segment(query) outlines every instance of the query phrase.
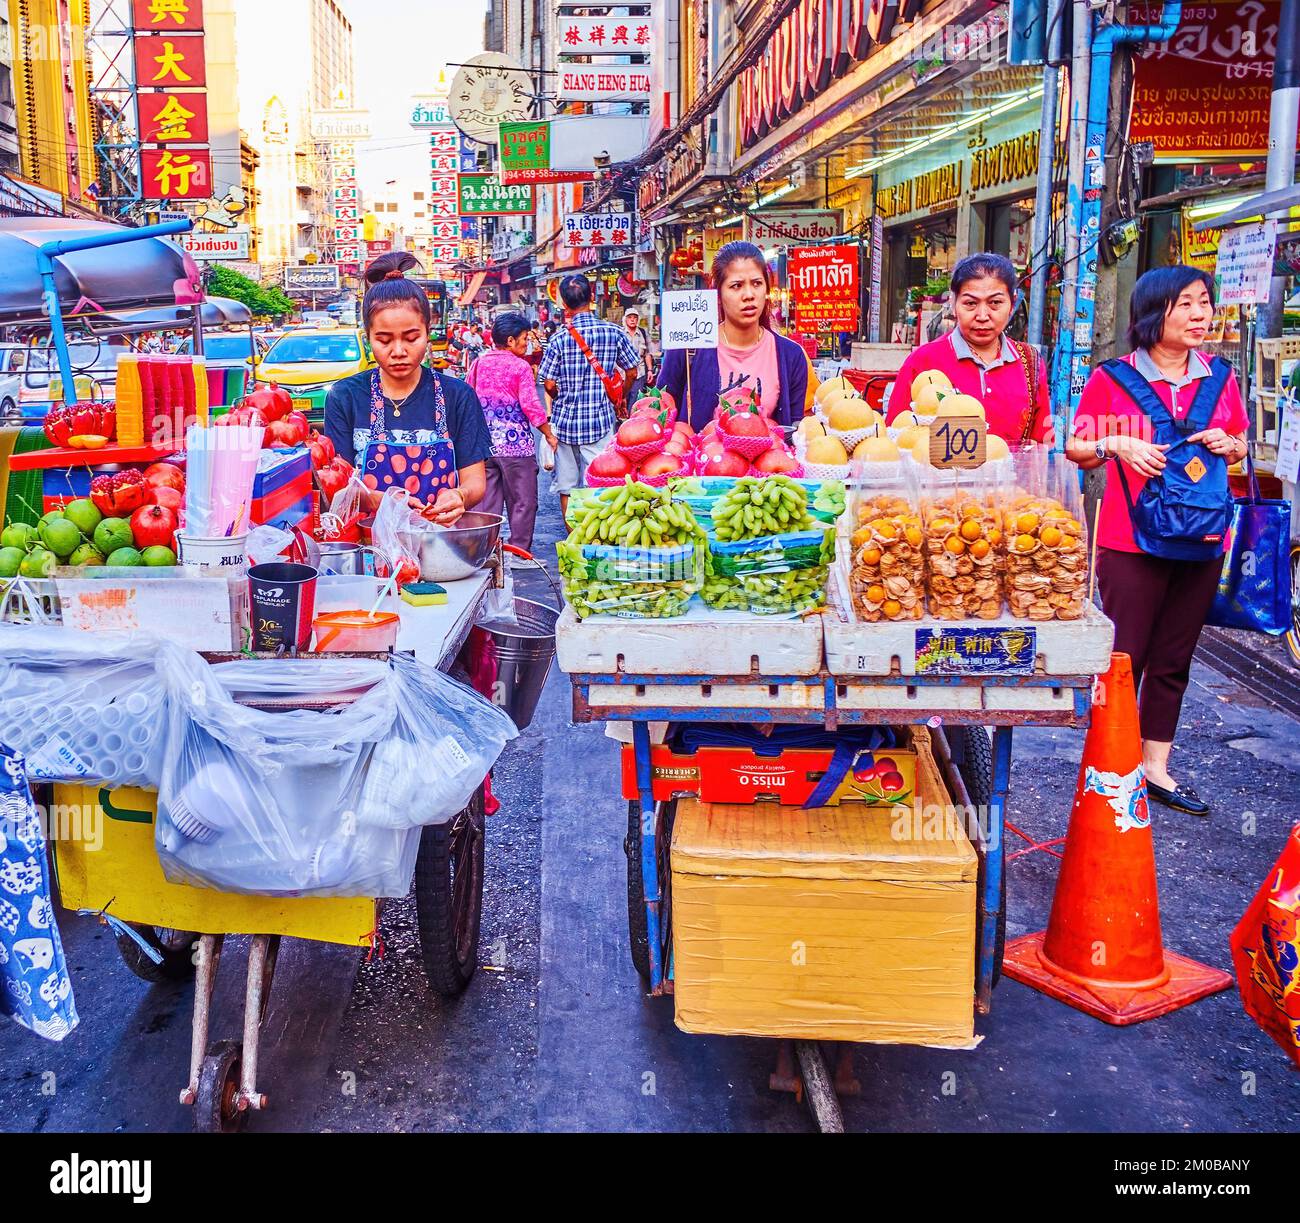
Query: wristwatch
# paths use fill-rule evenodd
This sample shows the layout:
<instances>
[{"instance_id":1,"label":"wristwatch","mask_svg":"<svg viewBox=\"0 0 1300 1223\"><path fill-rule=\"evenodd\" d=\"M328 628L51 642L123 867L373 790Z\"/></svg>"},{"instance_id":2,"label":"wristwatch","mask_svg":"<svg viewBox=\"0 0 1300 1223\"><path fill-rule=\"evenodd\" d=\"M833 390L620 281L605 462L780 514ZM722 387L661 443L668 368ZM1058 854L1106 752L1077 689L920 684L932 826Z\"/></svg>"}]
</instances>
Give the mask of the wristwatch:
<instances>
[{"instance_id":1,"label":"wristwatch","mask_svg":"<svg viewBox=\"0 0 1300 1223\"><path fill-rule=\"evenodd\" d=\"M1099 439L1094 446L1094 452L1097 459L1101 461L1107 460L1109 456L1105 443L1106 439Z\"/></svg>"}]
</instances>

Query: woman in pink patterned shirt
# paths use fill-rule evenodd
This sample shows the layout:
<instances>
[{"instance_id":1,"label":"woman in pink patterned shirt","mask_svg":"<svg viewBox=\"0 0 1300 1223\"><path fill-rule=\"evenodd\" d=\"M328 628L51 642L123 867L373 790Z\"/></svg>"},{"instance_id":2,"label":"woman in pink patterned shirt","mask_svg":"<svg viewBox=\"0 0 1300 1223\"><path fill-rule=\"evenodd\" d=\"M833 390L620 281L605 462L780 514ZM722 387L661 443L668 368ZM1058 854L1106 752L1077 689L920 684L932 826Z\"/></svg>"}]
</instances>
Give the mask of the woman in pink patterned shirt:
<instances>
[{"instance_id":1,"label":"woman in pink patterned shirt","mask_svg":"<svg viewBox=\"0 0 1300 1223\"><path fill-rule=\"evenodd\" d=\"M466 375L467 384L478 394L492 439L492 457L487 460L486 490L476 509L489 514L508 512L511 544L531 552L538 501L537 465L532 430L535 425L550 446L556 447L556 439L537 391L534 368L524 359L530 329L526 320L517 313L501 313L491 325L493 347L476 359Z\"/></svg>"}]
</instances>

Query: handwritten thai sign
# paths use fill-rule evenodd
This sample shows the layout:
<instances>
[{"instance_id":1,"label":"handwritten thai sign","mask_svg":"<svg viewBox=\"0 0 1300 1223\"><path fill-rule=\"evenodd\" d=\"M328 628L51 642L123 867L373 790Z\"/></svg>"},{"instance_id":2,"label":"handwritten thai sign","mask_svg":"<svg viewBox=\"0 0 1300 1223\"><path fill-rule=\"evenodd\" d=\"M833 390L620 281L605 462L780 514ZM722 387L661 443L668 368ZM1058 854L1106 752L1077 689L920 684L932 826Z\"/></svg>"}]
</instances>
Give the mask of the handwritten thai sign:
<instances>
[{"instance_id":1,"label":"handwritten thai sign","mask_svg":"<svg viewBox=\"0 0 1300 1223\"><path fill-rule=\"evenodd\" d=\"M664 350L677 349L716 348L718 343L718 296L716 290L693 290L689 291L666 291L662 297L661 345Z\"/></svg>"}]
</instances>

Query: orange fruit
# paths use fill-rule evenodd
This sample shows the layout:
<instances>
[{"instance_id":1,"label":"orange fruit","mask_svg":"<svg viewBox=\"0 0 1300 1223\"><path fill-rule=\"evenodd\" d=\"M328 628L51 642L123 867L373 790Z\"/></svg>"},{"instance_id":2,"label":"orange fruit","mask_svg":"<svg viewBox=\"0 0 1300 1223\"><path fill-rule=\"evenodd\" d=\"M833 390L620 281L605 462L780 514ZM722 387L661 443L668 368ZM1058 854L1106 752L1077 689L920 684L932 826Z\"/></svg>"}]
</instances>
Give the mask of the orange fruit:
<instances>
[{"instance_id":1,"label":"orange fruit","mask_svg":"<svg viewBox=\"0 0 1300 1223\"><path fill-rule=\"evenodd\" d=\"M884 615L888 618L896 617L901 611L901 605L898 601L890 599L884 602L882 609Z\"/></svg>"},{"instance_id":2,"label":"orange fruit","mask_svg":"<svg viewBox=\"0 0 1300 1223\"><path fill-rule=\"evenodd\" d=\"M1063 537L1062 533L1058 528L1051 526L1045 526L1040 533L1040 539L1046 546L1055 548L1061 542Z\"/></svg>"},{"instance_id":3,"label":"orange fruit","mask_svg":"<svg viewBox=\"0 0 1300 1223\"><path fill-rule=\"evenodd\" d=\"M887 539L894 539L897 535L897 526L892 522L885 519L874 524L876 530L878 534Z\"/></svg>"},{"instance_id":4,"label":"orange fruit","mask_svg":"<svg viewBox=\"0 0 1300 1223\"><path fill-rule=\"evenodd\" d=\"M1000 544L1002 537L1002 533L998 528L993 528L989 530L987 537L989 543L995 547Z\"/></svg>"},{"instance_id":5,"label":"orange fruit","mask_svg":"<svg viewBox=\"0 0 1300 1223\"><path fill-rule=\"evenodd\" d=\"M851 538L851 542L854 548L859 548L868 543L872 536L872 534L869 528L864 527L853 533Z\"/></svg>"},{"instance_id":6,"label":"orange fruit","mask_svg":"<svg viewBox=\"0 0 1300 1223\"><path fill-rule=\"evenodd\" d=\"M960 555L966 551L966 543L958 536L955 535L948 538L945 542L945 548L951 553L955 555Z\"/></svg>"},{"instance_id":7,"label":"orange fruit","mask_svg":"<svg viewBox=\"0 0 1300 1223\"><path fill-rule=\"evenodd\" d=\"M961 514L963 518L979 517L982 513L981 507L976 503L967 503L961 507Z\"/></svg>"},{"instance_id":8,"label":"orange fruit","mask_svg":"<svg viewBox=\"0 0 1300 1223\"><path fill-rule=\"evenodd\" d=\"M879 565L882 555L879 548L872 547L866 549L862 555L862 563L867 566L874 566Z\"/></svg>"},{"instance_id":9,"label":"orange fruit","mask_svg":"<svg viewBox=\"0 0 1300 1223\"><path fill-rule=\"evenodd\" d=\"M1039 519L1037 515L1032 513L1023 513L1016 518L1015 523L1016 530L1023 534L1027 534L1033 532L1039 525Z\"/></svg>"},{"instance_id":10,"label":"orange fruit","mask_svg":"<svg viewBox=\"0 0 1300 1223\"><path fill-rule=\"evenodd\" d=\"M980 522L972 518L967 518L962 524L960 528L960 534L962 538L968 541L973 541L979 539L982 533Z\"/></svg>"},{"instance_id":11,"label":"orange fruit","mask_svg":"<svg viewBox=\"0 0 1300 1223\"><path fill-rule=\"evenodd\" d=\"M970 551L972 556L977 559L982 559L988 555L991 549L990 543L986 540L980 539L973 542L970 547Z\"/></svg>"},{"instance_id":12,"label":"orange fruit","mask_svg":"<svg viewBox=\"0 0 1300 1223\"><path fill-rule=\"evenodd\" d=\"M1061 538L1059 546L1061 551L1069 551L1074 549L1077 543L1076 538L1066 535Z\"/></svg>"},{"instance_id":13,"label":"orange fruit","mask_svg":"<svg viewBox=\"0 0 1300 1223\"><path fill-rule=\"evenodd\" d=\"M886 596L886 592L883 586L879 584L875 584L868 587L865 593L866 600L871 603L884 603Z\"/></svg>"},{"instance_id":14,"label":"orange fruit","mask_svg":"<svg viewBox=\"0 0 1300 1223\"><path fill-rule=\"evenodd\" d=\"M1020 534L1015 541L1015 547L1017 551L1024 552L1031 551L1035 545L1035 540L1030 534Z\"/></svg>"},{"instance_id":15,"label":"orange fruit","mask_svg":"<svg viewBox=\"0 0 1300 1223\"><path fill-rule=\"evenodd\" d=\"M907 542L914 547L919 547L923 540L922 532L914 526L908 526L905 531L905 537Z\"/></svg>"},{"instance_id":16,"label":"orange fruit","mask_svg":"<svg viewBox=\"0 0 1300 1223\"><path fill-rule=\"evenodd\" d=\"M931 525L934 529L939 530L952 527L953 523L951 519L946 517L938 517L933 519Z\"/></svg>"}]
</instances>

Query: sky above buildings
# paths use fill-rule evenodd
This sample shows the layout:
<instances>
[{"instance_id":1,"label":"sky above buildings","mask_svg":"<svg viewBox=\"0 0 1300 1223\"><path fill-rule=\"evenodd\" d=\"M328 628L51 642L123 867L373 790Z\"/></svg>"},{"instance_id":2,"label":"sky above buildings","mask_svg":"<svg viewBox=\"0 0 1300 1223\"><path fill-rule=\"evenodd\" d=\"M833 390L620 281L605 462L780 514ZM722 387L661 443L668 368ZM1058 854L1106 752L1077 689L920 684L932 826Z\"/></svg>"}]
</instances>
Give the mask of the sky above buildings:
<instances>
[{"instance_id":1,"label":"sky above buildings","mask_svg":"<svg viewBox=\"0 0 1300 1223\"><path fill-rule=\"evenodd\" d=\"M430 92L440 67L446 63L459 63L482 50L486 0L338 0L354 26L354 69L358 105L370 110L371 140L357 146L358 178L363 191L380 190L389 179L423 181L429 178L427 138L409 127L410 100L414 95Z\"/></svg>"}]
</instances>

